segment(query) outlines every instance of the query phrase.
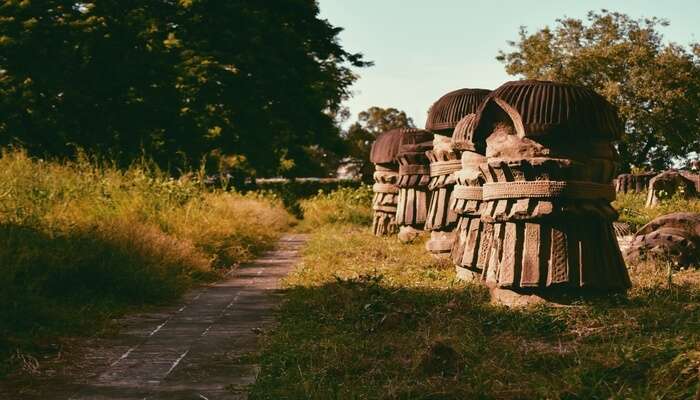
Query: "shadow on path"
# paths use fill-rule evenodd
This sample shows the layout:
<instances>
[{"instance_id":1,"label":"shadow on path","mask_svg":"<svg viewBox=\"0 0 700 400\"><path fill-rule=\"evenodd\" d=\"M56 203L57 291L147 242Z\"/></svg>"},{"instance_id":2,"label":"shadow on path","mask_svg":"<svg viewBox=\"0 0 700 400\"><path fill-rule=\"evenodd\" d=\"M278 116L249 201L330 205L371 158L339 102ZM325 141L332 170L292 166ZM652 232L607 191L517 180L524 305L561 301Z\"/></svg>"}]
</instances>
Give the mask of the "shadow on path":
<instances>
[{"instance_id":1,"label":"shadow on path","mask_svg":"<svg viewBox=\"0 0 700 400\"><path fill-rule=\"evenodd\" d=\"M298 261L299 251L307 241L304 235L289 234L282 237L275 248L248 264L241 265L225 280L190 293L183 304L153 313L127 317L118 324L122 327L118 336L108 345L96 350L86 349L87 367L96 369L68 373L86 381L74 383L61 382L57 390L37 395L42 398L82 400L145 399L246 399L247 387L255 381L259 368L245 359L246 354L256 351L258 333L274 321L274 310L279 301L278 291L280 279L287 275Z\"/></svg>"}]
</instances>

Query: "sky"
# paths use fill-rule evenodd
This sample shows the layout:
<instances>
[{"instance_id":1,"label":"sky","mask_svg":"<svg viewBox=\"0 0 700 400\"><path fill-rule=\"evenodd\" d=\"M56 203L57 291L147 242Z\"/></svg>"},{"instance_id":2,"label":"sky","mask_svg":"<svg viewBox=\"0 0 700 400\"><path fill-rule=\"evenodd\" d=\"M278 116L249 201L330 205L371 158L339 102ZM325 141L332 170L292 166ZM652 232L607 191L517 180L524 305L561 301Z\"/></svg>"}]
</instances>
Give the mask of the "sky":
<instances>
[{"instance_id":1,"label":"sky","mask_svg":"<svg viewBox=\"0 0 700 400\"><path fill-rule=\"evenodd\" d=\"M406 111L419 127L423 127L428 107L443 94L462 87L493 89L505 82L516 78L506 74L503 64L494 59L500 50L509 51L508 41L517 39L519 26L526 26L531 33L546 26L554 27L556 19L564 16L584 19L589 10L607 9L626 13L635 18L653 16L667 19L671 25L661 30L666 40L685 45L700 40L700 0L636 0L632 1L506 0L475 1L471 0L319 0L321 17L344 29L340 36L341 43L347 51L364 53L366 59L376 63L373 67L358 69L359 79L352 88L354 96L345 103L353 114L349 122L354 121L357 113L372 106L393 107Z\"/></svg>"}]
</instances>

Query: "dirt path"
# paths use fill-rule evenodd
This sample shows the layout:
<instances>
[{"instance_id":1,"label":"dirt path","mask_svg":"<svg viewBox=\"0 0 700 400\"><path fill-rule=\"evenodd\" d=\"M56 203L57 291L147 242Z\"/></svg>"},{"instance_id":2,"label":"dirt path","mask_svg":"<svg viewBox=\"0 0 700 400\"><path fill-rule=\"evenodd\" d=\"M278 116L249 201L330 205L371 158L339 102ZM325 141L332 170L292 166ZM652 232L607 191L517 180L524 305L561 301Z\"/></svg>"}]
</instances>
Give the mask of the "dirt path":
<instances>
[{"instance_id":1,"label":"dirt path","mask_svg":"<svg viewBox=\"0 0 700 400\"><path fill-rule=\"evenodd\" d=\"M259 368L245 357L256 350L257 337L274 319L274 311L279 299L275 294L281 278L285 276L298 261L298 253L306 240L306 236L289 234L281 238L276 248L250 264L242 265L228 279L189 294L182 304L153 313L125 318L118 336L87 350L77 371L68 371L53 378L54 389L43 393L37 388L28 388L26 393L19 393L17 398L72 399L76 400L147 399L245 399L247 387L255 381ZM76 377L74 383L65 383L65 375Z\"/></svg>"}]
</instances>

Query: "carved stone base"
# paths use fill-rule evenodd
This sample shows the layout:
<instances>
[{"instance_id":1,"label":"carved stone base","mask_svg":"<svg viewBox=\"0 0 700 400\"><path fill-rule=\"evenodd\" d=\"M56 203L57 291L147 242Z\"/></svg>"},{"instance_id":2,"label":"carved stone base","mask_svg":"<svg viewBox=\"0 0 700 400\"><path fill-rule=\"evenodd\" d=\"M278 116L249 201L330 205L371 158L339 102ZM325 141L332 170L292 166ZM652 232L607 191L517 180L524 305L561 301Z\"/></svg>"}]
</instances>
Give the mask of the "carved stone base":
<instances>
[{"instance_id":1,"label":"carved stone base","mask_svg":"<svg viewBox=\"0 0 700 400\"><path fill-rule=\"evenodd\" d=\"M494 304L503 305L510 308L517 308L533 306L547 303L548 301L541 297L535 294L522 294L509 290L493 287L489 287L491 298L491 303Z\"/></svg>"},{"instance_id":2,"label":"carved stone base","mask_svg":"<svg viewBox=\"0 0 700 400\"><path fill-rule=\"evenodd\" d=\"M453 245L455 232L451 231L450 232L444 231L431 231L431 238L426 244L426 249L430 254L439 259L445 259L449 258L451 249Z\"/></svg>"},{"instance_id":3,"label":"carved stone base","mask_svg":"<svg viewBox=\"0 0 700 400\"><path fill-rule=\"evenodd\" d=\"M398 226L396 223L395 213L388 213L379 211L375 211L373 219L373 233L377 236L385 236L392 235L398 232Z\"/></svg>"},{"instance_id":4,"label":"carved stone base","mask_svg":"<svg viewBox=\"0 0 700 400\"><path fill-rule=\"evenodd\" d=\"M455 267L456 275L457 279L467 282L480 283L482 282L481 278L481 274L463 267L457 266Z\"/></svg>"},{"instance_id":5,"label":"carved stone base","mask_svg":"<svg viewBox=\"0 0 700 400\"><path fill-rule=\"evenodd\" d=\"M417 229L410 226L400 226L398 235L398 239L403 243L411 243L417 239L423 231Z\"/></svg>"}]
</instances>

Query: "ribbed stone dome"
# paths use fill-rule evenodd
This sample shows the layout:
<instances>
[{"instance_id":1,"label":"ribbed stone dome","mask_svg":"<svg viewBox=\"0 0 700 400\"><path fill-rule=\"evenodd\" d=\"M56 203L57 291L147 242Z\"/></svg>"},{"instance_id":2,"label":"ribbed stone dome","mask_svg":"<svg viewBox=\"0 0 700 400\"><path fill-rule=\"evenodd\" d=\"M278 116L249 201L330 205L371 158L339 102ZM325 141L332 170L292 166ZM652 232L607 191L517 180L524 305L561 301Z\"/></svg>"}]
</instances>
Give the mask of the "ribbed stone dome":
<instances>
[{"instance_id":1,"label":"ribbed stone dome","mask_svg":"<svg viewBox=\"0 0 700 400\"><path fill-rule=\"evenodd\" d=\"M393 130L386 131L378 135L371 148L370 155L370 161L375 164L386 164L395 163L395 161L401 141L402 129L391 129Z\"/></svg>"},{"instance_id":2,"label":"ribbed stone dome","mask_svg":"<svg viewBox=\"0 0 700 400\"><path fill-rule=\"evenodd\" d=\"M398 151L398 156L409 153L424 152L433 148L433 133L422 129L408 128L406 129L401 129L401 139Z\"/></svg>"},{"instance_id":3,"label":"ribbed stone dome","mask_svg":"<svg viewBox=\"0 0 700 400\"><path fill-rule=\"evenodd\" d=\"M465 115L476 112L481 103L491 91L484 89L473 89L465 88L450 92L444 95L431 106L428 113L425 129L440 135L451 136L456 125Z\"/></svg>"},{"instance_id":4,"label":"ribbed stone dome","mask_svg":"<svg viewBox=\"0 0 700 400\"><path fill-rule=\"evenodd\" d=\"M493 124L506 113L512 122L519 135L526 137L564 137L575 140L606 140L611 141L619 139L624 131L624 124L614 106L594 91L585 87L548 81L523 80L507 82L492 92L479 107L474 124L475 137L483 137L489 134Z\"/></svg>"},{"instance_id":5,"label":"ribbed stone dome","mask_svg":"<svg viewBox=\"0 0 700 400\"><path fill-rule=\"evenodd\" d=\"M453 133L452 140L454 148L458 150L474 151L478 148L482 148L484 144L476 145L473 141L473 136L476 118L476 114L472 113L467 115L460 120L456 126Z\"/></svg>"}]
</instances>

